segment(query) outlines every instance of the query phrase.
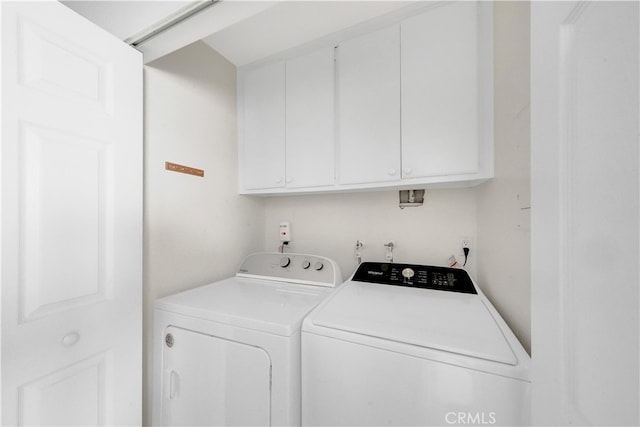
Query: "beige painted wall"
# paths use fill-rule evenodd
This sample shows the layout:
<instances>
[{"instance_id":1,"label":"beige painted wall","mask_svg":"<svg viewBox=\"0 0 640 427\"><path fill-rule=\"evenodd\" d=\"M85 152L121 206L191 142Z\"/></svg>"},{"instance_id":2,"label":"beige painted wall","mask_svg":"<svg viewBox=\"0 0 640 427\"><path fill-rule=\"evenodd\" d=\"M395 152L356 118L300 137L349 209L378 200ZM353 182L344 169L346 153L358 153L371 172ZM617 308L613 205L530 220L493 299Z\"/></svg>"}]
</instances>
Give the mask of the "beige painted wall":
<instances>
[{"instance_id":1,"label":"beige painted wall","mask_svg":"<svg viewBox=\"0 0 640 427\"><path fill-rule=\"evenodd\" d=\"M236 117L236 71L234 66L203 43L196 43L145 66L145 92L144 253L144 289L145 367L145 403L149 402L151 362L151 335L152 303L157 298L232 275L243 255L263 249L264 200L237 196ZM204 178L164 170L165 160L205 170ZM149 425L148 411L149 405L145 408L145 425Z\"/></svg>"}]
</instances>

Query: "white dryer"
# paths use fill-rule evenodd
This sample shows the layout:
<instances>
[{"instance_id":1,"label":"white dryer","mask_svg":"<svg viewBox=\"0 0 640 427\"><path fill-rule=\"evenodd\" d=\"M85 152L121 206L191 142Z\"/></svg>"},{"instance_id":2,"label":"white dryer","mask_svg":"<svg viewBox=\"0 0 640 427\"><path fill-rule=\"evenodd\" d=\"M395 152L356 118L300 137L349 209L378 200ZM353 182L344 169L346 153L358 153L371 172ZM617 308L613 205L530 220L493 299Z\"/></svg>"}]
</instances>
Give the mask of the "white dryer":
<instances>
[{"instance_id":1,"label":"white dryer","mask_svg":"<svg viewBox=\"0 0 640 427\"><path fill-rule=\"evenodd\" d=\"M496 310L464 270L429 266L383 263L362 263L349 280L307 316L302 327L302 425L422 425L528 425L530 413L530 358Z\"/></svg>"},{"instance_id":2,"label":"white dryer","mask_svg":"<svg viewBox=\"0 0 640 427\"><path fill-rule=\"evenodd\" d=\"M153 425L161 426L188 425L248 425L300 425L300 329L303 318L343 280L336 262L324 257L300 254L258 253L244 259L234 277L157 300L154 307Z\"/></svg>"}]
</instances>

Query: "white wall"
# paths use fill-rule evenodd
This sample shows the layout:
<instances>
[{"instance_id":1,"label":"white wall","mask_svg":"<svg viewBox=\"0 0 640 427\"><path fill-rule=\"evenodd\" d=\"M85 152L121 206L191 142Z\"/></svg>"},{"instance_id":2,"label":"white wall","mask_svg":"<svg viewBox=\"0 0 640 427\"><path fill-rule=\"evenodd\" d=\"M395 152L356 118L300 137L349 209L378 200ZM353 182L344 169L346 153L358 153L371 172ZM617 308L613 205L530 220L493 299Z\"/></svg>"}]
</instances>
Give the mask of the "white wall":
<instances>
[{"instance_id":1,"label":"white wall","mask_svg":"<svg viewBox=\"0 0 640 427\"><path fill-rule=\"evenodd\" d=\"M481 248L477 260L478 270L477 279L483 286L483 290L512 329L525 348L530 351L531 340L530 303L530 117L529 2L494 2L494 108L495 178L477 188L477 203L478 243Z\"/></svg>"},{"instance_id":2,"label":"white wall","mask_svg":"<svg viewBox=\"0 0 640 427\"><path fill-rule=\"evenodd\" d=\"M149 398L149 375L151 367L151 326L152 303L156 298L232 275L243 256L263 248L264 200L237 196L236 123L236 86L235 67L203 43L196 43L145 66L145 199L144 228L145 232L144 299L146 374L145 403ZM165 160L202 169L206 172L203 178L164 170ZM145 425L149 425L148 404L145 410Z\"/></svg>"},{"instance_id":3,"label":"white wall","mask_svg":"<svg viewBox=\"0 0 640 427\"><path fill-rule=\"evenodd\" d=\"M398 191L293 197L279 197L266 200L265 225L266 250L276 250L278 246L278 223L283 220L291 221L292 239L291 252L311 252L335 258L347 277L356 266L353 250L357 239L367 242L363 254L365 260L384 261L384 243L394 239L397 245L395 261L445 265L451 253L460 255L460 239L466 235L473 240L467 269L503 316L525 348L530 352L529 204L529 2L494 2L495 57L495 178L477 188L427 191L424 207L398 209Z\"/></svg>"}]
</instances>

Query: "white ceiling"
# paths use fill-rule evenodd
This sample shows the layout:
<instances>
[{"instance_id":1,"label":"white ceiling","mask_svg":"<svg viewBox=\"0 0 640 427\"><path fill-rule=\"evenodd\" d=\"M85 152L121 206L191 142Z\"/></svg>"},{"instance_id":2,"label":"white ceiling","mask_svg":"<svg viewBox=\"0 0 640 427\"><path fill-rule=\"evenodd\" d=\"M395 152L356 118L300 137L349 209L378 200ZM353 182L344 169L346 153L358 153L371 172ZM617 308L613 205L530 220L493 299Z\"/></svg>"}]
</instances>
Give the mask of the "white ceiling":
<instances>
[{"instance_id":1,"label":"white ceiling","mask_svg":"<svg viewBox=\"0 0 640 427\"><path fill-rule=\"evenodd\" d=\"M61 2L122 40L132 36L141 30L150 26L190 3L190 1L85 1L70 0Z\"/></svg>"},{"instance_id":2,"label":"white ceiling","mask_svg":"<svg viewBox=\"0 0 640 427\"><path fill-rule=\"evenodd\" d=\"M305 1L290 0L265 1L223 0L137 47L145 53L145 63L198 40L202 40L238 67L330 34L403 7L413 2L393 0L383 1L362 1L325 0ZM63 3L119 38L124 40L151 26L192 2L152 0L142 1L63 1Z\"/></svg>"},{"instance_id":3,"label":"white ceiling","mask_svg":"<svg viewBox=\"0 0 640 427\"><path fill-rule=\"evenodd\" d=\"M290 1L282 2L272 7L207 37L202 40L216 50L237 66L247 64L266 56L283 51L349 27L356 24L406 6L409 2L397 1Z\"/></svg>"}]
</instances>

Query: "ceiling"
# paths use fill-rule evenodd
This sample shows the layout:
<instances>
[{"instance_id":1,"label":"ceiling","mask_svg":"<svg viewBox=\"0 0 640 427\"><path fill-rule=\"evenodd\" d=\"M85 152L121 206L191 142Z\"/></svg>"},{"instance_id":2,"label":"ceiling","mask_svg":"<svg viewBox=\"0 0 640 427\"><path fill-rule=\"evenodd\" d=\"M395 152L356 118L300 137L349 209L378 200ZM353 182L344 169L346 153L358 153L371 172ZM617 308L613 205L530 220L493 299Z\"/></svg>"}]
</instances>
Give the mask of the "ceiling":
<instances>
[{"instance_id":1,"label":"ceiling","mask_svg":"<svg viewBox=\"0 0 640 427\"><path fill-rule=\"evenodd\" d=\"M151 61L198 40L202 40L237 66L248 64L274 54L336 32L403 7L415 2L394 0L382 1L352 1L330 0L302 1L290 0L268 1L222 0L136 47L144 52L145 64ZM122 40L129 38L150 27L179 10L194 3L193 1L164 1L160 0L134 1L111 1L93 0L89 1L62 1L69 7Z\"/></svg>"},{"instance_id":2,"label":"ceiling","mask_svg":"<svg viewBox=\"0 0 640 427\"><path fill-rule=\"evenodd\" d=\"M190 3L189 1L78 1L73 0L61 2L121 39L124 40L132 36L141 30L150 26Z\"/></svg>"}]
</instances>

